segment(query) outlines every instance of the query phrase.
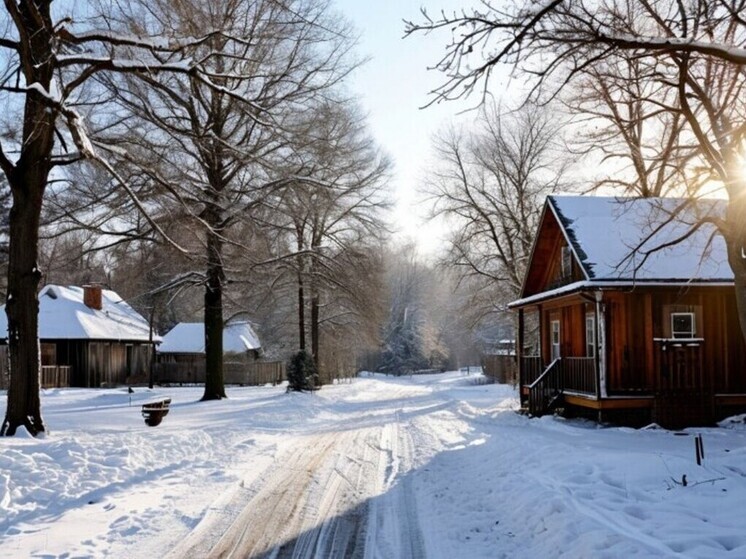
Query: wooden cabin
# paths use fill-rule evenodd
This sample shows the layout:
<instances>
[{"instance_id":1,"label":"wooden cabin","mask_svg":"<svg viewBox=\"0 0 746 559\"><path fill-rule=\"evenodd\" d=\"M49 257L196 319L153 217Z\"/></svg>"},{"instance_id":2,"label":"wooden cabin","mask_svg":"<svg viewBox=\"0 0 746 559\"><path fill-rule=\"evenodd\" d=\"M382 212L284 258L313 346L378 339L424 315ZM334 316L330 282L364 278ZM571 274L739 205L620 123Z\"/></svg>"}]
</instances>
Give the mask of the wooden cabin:
<instances>
[{"instance_id":1,"label":"wooden cabin","mask_svg":"<svg viewBox=\"0 0 746 559\"><path fill-rule=\"evenodd\" d=\"M103 289L99 286L69 287L57 285L46 285L39 294L39 336L42 366L41 384L44 388L68 386L79 387L91 387L112 386L146 379L150 370L154 346L161 339L155 334L151 335L148 321L112 291ZM7 318L3 309L0 318L0 332L7 333ZM8 344L6 338L0 343Z\"/></svg>"},{"instance_id":2,"label":"wooden cabin","mask_svg":"<svg viewBox=\"0 0 746 559\"><path fill-rule=\"evenodd\" d=\"M179 323L165 335L157 353L157 375L159 382L176 383L204 383L206 367L205 356L205 331L203 323ZM232 377L237 375L242 378L247 365L256 361L261 354L261 344L250 323L245 321L234 321L224 325L223 336L224 374L226 383L246 384Z\"/></svg>"},{"instance_id":3,"label":"wooden cabin","mask_svg":"<svg viewBox=\"0 0 746 559\"><path fill-rule=\"evenodd\" d=\"M510 305L518 314L517 355L521 401L533 416L561 408L570 413L590 413L599 418L637 425L652 422L671 428L710 424L728 415L746 411L746 347L737 317L733 278L724 240L705 219L725 215L726 200L630 199L582 196L552 196L547 198L519 300Z\"/></svg>"}]
</instances>

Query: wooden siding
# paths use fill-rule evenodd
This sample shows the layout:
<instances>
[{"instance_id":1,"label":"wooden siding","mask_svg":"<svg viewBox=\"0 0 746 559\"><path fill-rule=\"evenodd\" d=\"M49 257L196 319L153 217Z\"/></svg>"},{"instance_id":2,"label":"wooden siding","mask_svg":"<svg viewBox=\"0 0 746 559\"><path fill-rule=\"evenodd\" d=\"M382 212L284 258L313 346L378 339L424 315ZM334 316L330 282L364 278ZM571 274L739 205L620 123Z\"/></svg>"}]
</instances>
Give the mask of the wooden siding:
<instances>
[{"instance_id":1,"label":"wooden siding","mask_svg":"<svg viewBox=\"0 0 746 559\"><path fill-rule=\"evenodd\" d=\"M592 308L586 300L577 295L544 303L541 324L541 338L542 354L545 364L549 364L551 352L551 321L560 320L560 355L567 357L586 357L585 330L585 316Z\"/></svg>"},{"instance_id":2,"label":"wooden siding","mask_svg":"<svg viewBox=\"0 0 746 559\"><path fill-rule=\"evenodd\" d=\"M646 307L645 298L623 293L606 293L604 297L606 324L607 368L607 389L610 394L652 390L653 386L651 378L646 372L652 367L648 347L652 348L652 338L646 338Z\"/></svg>"},{"instance_id":3,"label":"wooden siding","mask_svg":"<svg viewBox=\"0 0 746 559\"><path fill-rule=\"evenodd\" d=\"M683 288L645 287L627 291L602 291L602 305L606 338L606 397L597 400L628 398L623 405L633 407L641 402L652 409L650 419L668 427L709 424L725 414L746 411L746 405L726 405L728 395L738 396L738 403L746 393L746 349L737 319L735 297L732 288L711 286ZM594 293L581 294L577 293L545 301L534 307L540 312L541 357L531 364L545 370L551 361L551 324L554 319L560 321L561 355L564 361L580 363L586 355L585 317L589 312L595 314L595 304L589 301ZM672 338L671 313L692 312L695 325L694 337L690 339ZM591 370L595 373L595 363L583 362L582 368L569 375L564 374L565 390L572 392L578 390L568 384L582 385L580 392L589 386ZM521 385L532 375L526 369L526 360L522 359ZM605 404L591 405L586 402L584 406L601 410L606 409Z\"/></svg>"},{"instance_id":4,"label":"wooden siding","mask_svg":"<svg viewBox=\"0 0 746 559\"><path fill-rule=\"evenodd\" d=\"M92 387L113 386L136 382L145 382L149 374L152 355L152 345L145 343L134 343L110 341L93 342L85 340L58 340L44 342L56 345L56 365L71 366L70 386L81 387Z\"/></svg>"},{"instance_id":5,"label":"wooden siding","mask_svg":"<svg viewBox=\"0 0 746 559\"><path fill-rule=\"evenodd\" d=\"M661 376L668 370L688 368L694 371L679 374L700 375L696 390L701 388L708 392L746 392L746 350L736 316L734 295L731 288L712 287L708 288L675 289L653 288L626 293L614 293L605 295L608 316L607 341L609 348L609 390L671 390L671 381ZM695 338L702 338L702 343L677 344L667 342L672 337L670 318L672 312L690 312L694 314L696 327ZM662 349L667 346L667 355Z\"/></svg>"},{"instance_id":6,"label":"wooden siding","mask_svg":"<svg viewBox=\"0 0 746 559\"><path fill-rule=\"evenodd\" d=\"M92 387L113 386L135 382L144 382L149 375L152 352L150 344L136 342L132 343L111 341L95 342L84 340L44 340L40 345L42 364L42 384L43 388L72 386L77 387ZM7 383L7 346L0 346L0 389Z\"/></svg>"},{"instance_id":7,"label":"wooden siding","mask_svg":"<svg viewBox=\"0 0 746 559\"><path fill-rule=\"evenodd\" d=\"M561 271L561 255L563 246L568 246L560 227L551 211L547 208L544 213L542 222L540 226L538 236L534 245L531 262L536 262L542 265L532 265L527 272L525 284L521 296L525 297L563 285L584 279L584 275L579 264L573 256L570 275L562 278Z\"/></svg>"},{"instance_id":8,"label":"wooden siding","mask_svg":"<svg viewBox=\"0 0 746 559\"><path fill-rule=\"evenodd\" d=\"M673 367L673 357L667 357L661 353L661 342L654 341L671 339L670 312L694 312L698 338L702 338L701 347L689 346L689 353L697 353L696 357L681 356L682 350L677 350L678 361L695 359L691 366L697 366L705 376L701 384L708 387L708 392L727 393L746 393L746 349L737 320L734 295L729 288L710 287L684 290L657 288L638 289L630 292L603 292L606 339L606 377L608 394L625 394L669 389L669 385L661 377L664 366ZM549 363L551 354L551 320L559 320L561 324L561 356L566 357L584 357L586 352L585 339L585 314L593 312L593 306L579 295L544 302L542 306L541 333L541 354L544 367Z\"/></svg>"}]
</instances>

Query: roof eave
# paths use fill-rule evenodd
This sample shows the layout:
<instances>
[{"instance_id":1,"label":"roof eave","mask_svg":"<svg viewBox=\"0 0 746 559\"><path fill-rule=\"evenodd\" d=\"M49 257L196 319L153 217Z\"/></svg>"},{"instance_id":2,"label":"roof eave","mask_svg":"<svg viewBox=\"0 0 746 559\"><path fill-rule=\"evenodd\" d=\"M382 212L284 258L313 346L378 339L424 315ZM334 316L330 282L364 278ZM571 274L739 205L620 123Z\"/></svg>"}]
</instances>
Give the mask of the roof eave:
<instances>
[{"instance_id":1,"label":"roof eave","mask_svg":"<svg viewBox=\"0 0 746 559\"><path fill-rule=\"evenodd\" d=\"M727 279L710 279L686 280L669 278L671 279L653 279L639 280L617 279L599 279L578 281L555 289L542 292L510 302L507 306L512 310L546 301L551 299L560 298L576 294L581 291L592 290L609 290L630 289L648 287L674 287L678 288L693 287L734 287L734 281Z\"/></svg>"},{"instance_id":2,"label":"roof eave","mask_svg":"<svg viewBox=\"0 0 746 559\"><path fill-rule=\"evenodd\" d=\"M590 281L592 278L590 273L586 268L586 263L578 255L575 245L567 232L565 224L559 214L555 204L555 200L553 196L547 196L547 203L550 207L552 212L560 227L561 232L568 246L571 250L577 263L578 263L586 281Z\"/></svg>"}]
</instances>

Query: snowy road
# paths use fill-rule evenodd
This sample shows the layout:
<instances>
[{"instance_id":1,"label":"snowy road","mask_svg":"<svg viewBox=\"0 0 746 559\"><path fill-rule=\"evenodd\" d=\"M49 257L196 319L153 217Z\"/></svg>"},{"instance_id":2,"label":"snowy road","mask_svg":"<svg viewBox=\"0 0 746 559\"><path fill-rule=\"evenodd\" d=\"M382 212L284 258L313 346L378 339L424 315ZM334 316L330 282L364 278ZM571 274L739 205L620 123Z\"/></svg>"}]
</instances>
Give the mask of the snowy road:
<instances>
[{"instance_id":1,"label":"snowy road","mask_svg":"<svg viewBox=\"0 0 746 559\"><path fill-rule=\"evenodd\" d=\"M494 559L659 557L746 558L746 533L741 525L746 494L746 417L721 428L695 429L677 433L660 429L630 429L551 417L532 419L516 414L516 392L507 385L480 385L480 378L450 373L410 378L370 377L324 388L315 394L285 394L282 387L230 388L228 400L200 403L200 387L123 390L50 390L43 393L43 408L50 431L45 439L18 436L0 442L0 559L77 557L130 559L226 557L410 559ZM141 402L166 395L173 398L171 412L157 428L146 427L138 411ZM707 456L700 467L694 459L694 434L702 434Z\"/></svg>"},{"instance_id":2,"label":"snowy road","mask_svg":"<svg viewBox=\"0 0 746 559\"><path fill-rule=\"evenodd\" d=\"M382 405L371 415L356 418L345 412L331 417L324 433L296 436L292 445L281 453L249 487L242 487L228 501L212 509L205 518L168 557L174 559L270 557L299 559L326 558L419 558L425 556L417 515L417 507L409 479L399 480L398 475L414 466L410 425L403 429L399 405L411 392L400 388L389 395L396 404L392 410ZM379 533L383 527L391 531L386 534Z\"/></svg>"}]
</instances>

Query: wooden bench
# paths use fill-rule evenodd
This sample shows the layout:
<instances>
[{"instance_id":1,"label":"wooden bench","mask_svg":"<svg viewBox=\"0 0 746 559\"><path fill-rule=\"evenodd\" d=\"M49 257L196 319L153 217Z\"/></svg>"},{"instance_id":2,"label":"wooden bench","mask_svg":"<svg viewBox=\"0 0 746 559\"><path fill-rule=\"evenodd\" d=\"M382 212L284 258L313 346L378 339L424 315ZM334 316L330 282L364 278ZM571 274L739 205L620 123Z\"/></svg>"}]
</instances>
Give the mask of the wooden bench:
<instances>
[{"instance_id":1,"label":"wooden bench","mask_svg":"<svg viewBox=\"0 0 746 559\"><path fill-rule=\"evenodd\" d=\"M171 398L167 398L159 401L147 403L142 405L142 415L144 418L146 424L150 426L156 426L160 424L164 416L168 414L171 401Z\"/></svg>"}]
</instances>

